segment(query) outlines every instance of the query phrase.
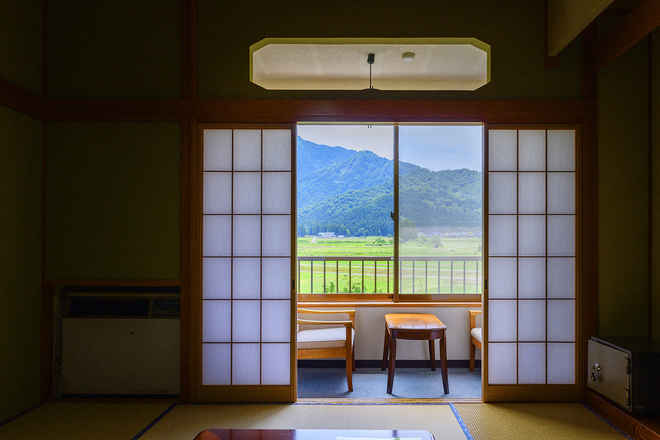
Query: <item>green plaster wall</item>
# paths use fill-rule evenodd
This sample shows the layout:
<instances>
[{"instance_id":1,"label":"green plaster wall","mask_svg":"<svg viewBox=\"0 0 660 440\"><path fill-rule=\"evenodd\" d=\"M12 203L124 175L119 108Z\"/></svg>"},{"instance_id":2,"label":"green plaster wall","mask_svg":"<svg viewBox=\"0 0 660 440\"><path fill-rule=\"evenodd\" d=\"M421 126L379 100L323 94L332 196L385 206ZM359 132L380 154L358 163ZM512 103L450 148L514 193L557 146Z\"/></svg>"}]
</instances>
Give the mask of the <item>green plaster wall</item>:
<instances>
[{"instance_id":1,"label":"green plaster wall","mask_svg":"<svg viewBox=\"0 0 660 440\"><path fill-rule=\"evenodd\" d=\"M47 9L47 94L49 98L177 99L181 97L181 64L182 51L181 34L181 0L121 0L105 1L69 0L61 2L49 2Z\"/></svg>"},{"instance_id":2,"label":"green plaster wall","mask_svg":"<svg viewBox=\"0 0 660 440\"><path fill-rule=\"evenodd\" d=\"M22 87L41 96L43 88L43 53L44 35L43 31L44 25L43 0L3 0L0 4L0 77L12 83Z\"/></svg>"},{"instance_id":3,"label":"green plaster wall","mask_svg":"<svg viewBox=\"0 0 660 440\"><path fill-rule=\"evenodd\" d=\"M203 99L494 99L499 100L580 99L580 47L578 38L562 52L559 69L544 69L544 5L543 1L511 0L504 2L488 2L475 0L447 1L424 0L413 2L395 2L339 0L328 2L296 2L234 1L199 0L198 39L199 61L199 97ZM249 46L267 37L275 38L293 37L474 37L492 46L492 82L473 92L321 91L267 91L249 81Z\"/></svg>"},{"instance_id":4,"label":"green plaster wall","mask_svg":"<svg viewBox=\"0 0 660 440\"><path fill-rule=\"evenodd\" d=\"M46 279L180 279L181 141L181 129L178 123L48 123L46 133L47 144L46 243Z\"/></svg>"},{"instance_id":5,"label":"green plaster wall","mask_svg":"<svg viewBox=\"0 0 660 440\"><path fill-rule=\"evenodd\" d=\"M648 156L648 40L642 40L598 73L598 133L599 155L598 159L599 235L599 323L601 335L647 336L649 327L648 316Z\"/></svg>"},{"instance_id":6,"label":"green plaster wall","mask_svg":"<svg viewBox=\"0 0 660 440\"><path fill-rule=\"evenodd\" d=\"M0 261L0 362L0 423L38 405L40 401L40 330L42 218L42 123L5 107L0 107L0 194L0 247L2 254Z\"/></svg>"}]
</instances>

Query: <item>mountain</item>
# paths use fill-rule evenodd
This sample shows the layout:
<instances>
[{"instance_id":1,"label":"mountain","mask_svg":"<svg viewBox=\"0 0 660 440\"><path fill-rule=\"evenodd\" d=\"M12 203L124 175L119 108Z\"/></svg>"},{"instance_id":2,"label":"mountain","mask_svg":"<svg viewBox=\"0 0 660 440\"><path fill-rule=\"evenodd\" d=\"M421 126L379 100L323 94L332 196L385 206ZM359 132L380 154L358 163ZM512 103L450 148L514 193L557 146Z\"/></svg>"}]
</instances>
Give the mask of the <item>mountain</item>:
<instances>
[{"instance_id":1,"label":"mountain","mask_svg":"<svg viewBox=\"0 0 660 440\"><path fill-rule=\"evenodd\" d=\"M347 155L347 150L340 147L320 146L307 141L297 147L304 157L308 156L307 148L320 152L329 165L324 167L316 160L316 170L303 175L298 173L298 222L300 235L307 234L315 235L322 231L332 231L339 235L384 235L393 234L393 223L390 215L393 210L393 161L379 156L369 151L362 151ZM466 169L433 171L408 163L400 163L400 203L401 221L422 232L436 232L438 223L451 227L481 227L482 186L482 173ZM337 157L332 156L337 151Z\"/></svg>"},{"instance_id":2,"label":"mountain","mask_svg":"<svg viewBox=\"0 0 660 440\"><path fill-rule=\"evenodd\" d=\"M297 173L299 179L309 174L319 170L336 164L356 154L357 151L347 149L337 146L333 147L314 143L297 136Z\"/></svg>"},{"instance_id":3,"label":"mountain","mask_svg":"<svg viewBox=\"0 0 660 440\"><path fill-rule=\"evenodd\" d=\"M346 192L364 189L379 185L393 179L393 161L379 156L372 152L365 150L357 152L339 147L320 146L307 141L302 145L298 145L299 156L302 155L307 165L298 174L298 209L305 208ZM401 176L419 167L402 161L398 169ZM317 159L312 167L312 161L309 157L317 152L327 163L325 167L321 167ZM311 145L312 155L307 150ZM301 165L299 160L299 171Z\"/></svg>"}]
</instances>

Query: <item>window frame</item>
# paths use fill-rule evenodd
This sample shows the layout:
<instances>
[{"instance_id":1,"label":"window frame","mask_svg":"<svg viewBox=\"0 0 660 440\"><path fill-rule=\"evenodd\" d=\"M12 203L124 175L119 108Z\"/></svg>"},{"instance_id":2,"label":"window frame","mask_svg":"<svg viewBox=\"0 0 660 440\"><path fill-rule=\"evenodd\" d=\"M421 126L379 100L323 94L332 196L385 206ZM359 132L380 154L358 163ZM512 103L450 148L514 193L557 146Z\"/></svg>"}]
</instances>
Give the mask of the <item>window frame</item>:
<instances>
[{"instance_id":1,"label":"window frame","mask_svg":"<svg viewBox=\"0 0 660 440\"><path fill-rule=\"evenodd\" d=\"M393 255L390 259L395 266L399 262L399 270L393 270L393 287L389 293L300 293L300 258L296 251L296 261L295 286L298 302L353 302L357 303L364 302L421 303L419 304L445 302L452 303L481 303L485 288L484 279L485 272L483 249L481 258L477 264L477 270L481 270L481 279L477 278L477 293L403 293L399 292L401 265L398 242L399 238L399 156L399 126L426 126L449 125L453 126L468 125L480 125L483 129L481 143L482 165L484 160L486 123L481 121L449 122L389 122L385 121L373 122L368 124L392 125L394 132L393 147L394 153L393 158L394 170L393 174L394 188L394 237ZM482 233L482 250L484 247L483 230L485 226L483 213L485 192L484 181L484 172L482 168L482 217L481 221ZM311 124L313 123L300 121L296 124ZM360 124L358 122L350 121L344 124ZM341 121L333 121L332 124L343 124ZM467 271L464 259L463 273ZM299 146L296 141L295 150ZM438 277L440 270L438 262ZM335 261L335 257L328 260ZM451 264L453 272L453 259Z\"/></svg>"}]
</instances>

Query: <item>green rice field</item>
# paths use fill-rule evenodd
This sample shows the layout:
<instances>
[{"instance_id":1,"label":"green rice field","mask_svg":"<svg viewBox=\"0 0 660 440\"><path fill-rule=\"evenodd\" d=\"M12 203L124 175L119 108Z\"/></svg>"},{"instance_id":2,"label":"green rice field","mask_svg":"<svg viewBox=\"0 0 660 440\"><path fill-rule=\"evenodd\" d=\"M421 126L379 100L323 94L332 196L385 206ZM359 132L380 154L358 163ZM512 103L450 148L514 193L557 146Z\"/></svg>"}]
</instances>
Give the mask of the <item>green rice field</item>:
<instances>
[{"instance_id":1,"label":"green rice field","mask_svg":"<svg viewBox=\"0 0 660 440\"><path fill-rule=\"evenodd\" d=\"M393 239L385 237L359 237L336 238L298 237L299 275L299 293L393 293L394 264L391 260L393 254ZM400 293L482 293L482 266L481 259L482 241L480 237L443 238L438 246L425 240L413 240L400 246L400 256L402 260L401 285ZM305 257L316 257L317 261L305 261ZM413 261L405 261L413 257L421 257ZM324 261L318 257L326 257ZM471 259L466 261L463 257Z\"/></svg>"}]
</instances>

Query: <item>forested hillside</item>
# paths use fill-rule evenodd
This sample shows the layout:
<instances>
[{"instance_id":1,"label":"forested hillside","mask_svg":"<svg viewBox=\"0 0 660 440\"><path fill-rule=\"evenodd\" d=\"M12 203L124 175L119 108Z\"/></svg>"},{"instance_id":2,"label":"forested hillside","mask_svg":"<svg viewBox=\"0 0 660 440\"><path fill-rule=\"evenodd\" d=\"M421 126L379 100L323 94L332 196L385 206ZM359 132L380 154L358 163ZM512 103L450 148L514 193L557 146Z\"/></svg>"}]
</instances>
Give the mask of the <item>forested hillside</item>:
<instances>
[{"instance_id":1,"label":"forested hillside","mask_svg":"<svg viewBox=\"0 0 660 440\"><path fill-rule=\"evenodd\" d=\"M377 235L383 236L393 234L393 222L390 215L393 210L393 162L368 151L357 152L337 147L322 146L306 141L302 144L299 137L298 153L298 235L315 235L321 232L329 231L348 236ZM400 209L402 226L406 224L409 231L428 232L445 232L451 230L480 230L481 222L482 187L482 172L463 169L434 172L413 164L400 163ZM310 151L316 152L328 165L324 167L318 160L311 166ZM301 165L301 155L307 162Z\"/></svg>"}]
</instances>

